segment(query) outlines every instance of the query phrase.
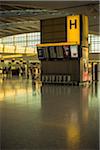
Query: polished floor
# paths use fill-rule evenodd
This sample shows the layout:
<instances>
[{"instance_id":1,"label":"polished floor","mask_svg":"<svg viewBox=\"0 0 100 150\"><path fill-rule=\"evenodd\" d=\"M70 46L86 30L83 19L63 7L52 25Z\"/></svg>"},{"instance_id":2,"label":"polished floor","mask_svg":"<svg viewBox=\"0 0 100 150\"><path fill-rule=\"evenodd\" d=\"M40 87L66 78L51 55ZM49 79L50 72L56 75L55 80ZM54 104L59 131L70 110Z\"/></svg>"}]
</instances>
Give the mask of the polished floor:
<instances>
[{"instance_id":1,"label":"polished floor","mask_svg":"<svg viewBox=\"0 0 100 150\"><path fill-rule=\"evenodd\" d=\"M81 87L83 86L78 86L48 85L34 84L31 79L27 80L28 79L14 79L4 80L0 79L0 122L1 150L99 150L99 119L100 97L100 83L95 83L89 87L87 86Z\"/></svg>"}]
</instances>

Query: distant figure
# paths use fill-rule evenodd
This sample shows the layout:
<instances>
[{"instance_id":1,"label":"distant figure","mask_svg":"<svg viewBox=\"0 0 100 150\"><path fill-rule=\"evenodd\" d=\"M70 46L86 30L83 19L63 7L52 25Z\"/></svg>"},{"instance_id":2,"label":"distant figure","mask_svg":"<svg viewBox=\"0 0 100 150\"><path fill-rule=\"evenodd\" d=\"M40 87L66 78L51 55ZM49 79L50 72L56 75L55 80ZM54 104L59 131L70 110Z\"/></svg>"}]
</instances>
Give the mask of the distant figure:
<instances>
[{"instance_id":1,"label":"distant figure","mask_svg":"<svg viewBox=\"0 0 100 150\"><path fill-rule=\"evenodd\" d=\"M11 62L8 62L8 65L6 65L6 70L7 78L10 78L11 74Z\"/></svg>"},{"instance_id":2,"label":"distant figure","mask_svg":"<svg viewBox=\"0 0 100 150\"><path fill-rule=\"evenodd\" d=\"M20 70L19 62L16 62L16 72L17 76L19 76Z\"/></svg>"},{"instance_id":3,"label":"distant figure","mask_svg":"<svg viewBox=\"0 0 100 150\"><path fill-rule=\"evenodd\" d=\"M4 60L1 60L1 66L3 79L4 79L4 78L6 74L6 66Z\"/></svg>"},{"instance_id":4,"label":"distant figure","mask_svg":"<svg viewBox=\"0 0 100 150\"><path fill-rule=\"evenodd\" d=\"M25 64L23 62L21 65L21 71L22 69L21 75L24 76L25 76Z\"/></svg>"}]
</instances>

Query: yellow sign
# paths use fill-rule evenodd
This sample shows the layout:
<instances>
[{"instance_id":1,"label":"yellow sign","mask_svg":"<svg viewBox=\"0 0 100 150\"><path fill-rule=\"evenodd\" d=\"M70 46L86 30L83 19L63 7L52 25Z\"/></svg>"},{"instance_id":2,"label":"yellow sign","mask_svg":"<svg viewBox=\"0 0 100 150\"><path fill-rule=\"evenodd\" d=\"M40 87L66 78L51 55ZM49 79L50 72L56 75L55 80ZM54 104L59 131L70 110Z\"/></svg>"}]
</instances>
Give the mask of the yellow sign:
<instances>
[{"instance_id":1,"label":"yellow sign","mask_svg":"<svg viewBox=\"0 0 100 150\"><path fill-rule=\"evenodd\" d=\"M80 15L75 15L77 16L67 16L67 42L71 42L75 43L80 44Z\"/></svg>"}]
</instances>

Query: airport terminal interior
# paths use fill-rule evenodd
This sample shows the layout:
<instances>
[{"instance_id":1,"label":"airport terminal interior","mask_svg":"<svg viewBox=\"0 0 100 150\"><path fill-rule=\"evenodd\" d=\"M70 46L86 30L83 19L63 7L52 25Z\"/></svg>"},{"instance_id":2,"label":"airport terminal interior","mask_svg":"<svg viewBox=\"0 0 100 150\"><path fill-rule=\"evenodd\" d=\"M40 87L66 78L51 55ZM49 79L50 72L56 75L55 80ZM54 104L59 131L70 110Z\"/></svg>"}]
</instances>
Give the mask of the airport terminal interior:
<instances>
[{"instance_id":1,"label":"airport terminal interior","mask_svg":"<svg viewBox=\"0 0 100 150\"><path fill-rule=\"evenodd\" d=\"M99 26L100 28L99 19L99 0L81 1L83 0L75 1L7 1L1 0L0 3L0 149L3 150L99 150L100 137L99 136L100 90L100 35Z\"/></svg>"}]
</instances>

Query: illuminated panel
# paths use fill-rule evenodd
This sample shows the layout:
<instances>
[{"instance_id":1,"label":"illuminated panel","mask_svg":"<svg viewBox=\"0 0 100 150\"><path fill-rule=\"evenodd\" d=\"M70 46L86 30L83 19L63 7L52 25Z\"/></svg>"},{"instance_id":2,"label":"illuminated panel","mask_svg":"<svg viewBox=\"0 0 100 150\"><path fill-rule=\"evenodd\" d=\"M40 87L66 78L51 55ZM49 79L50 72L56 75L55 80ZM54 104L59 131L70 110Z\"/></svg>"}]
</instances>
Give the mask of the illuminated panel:
<instances>
[{"instance_id":1,"label":"illuminated panel","mask_svg":"<svg viewBox=\"0 0 100 150\"><path fill-rule=\"evenodd\" d=\"M77 42L75 43L80 44L80 16L78 15L74 16L67 16L67 42Z\"/></svg>"},{"instance_id":2,"label":"illuminated panel","mask_svg":"<svg viewBox=\"0 0 100 150\"><path fill-rule=\"evenodd\" d=\"M71 58L78 58L78 46L76 45L77 46L73 45L75 46L70 46L71 56Z\"/></svg>"},{"instance_id":3,"label":"illuminated panel","mask_svg":"<svg viewBox=\"0 0 100 150\"><path fill-rule=\"evenodd\" d=\"M44 47L43 50L44 48L44 57L48 59L49 57L48 47Z\"/></svg>"},{"instance_id":4,"label":"illuminated panel","mask_svg":"<svg viewBox=\"0 0 100 150\"><path fill-rule=\"evenodd\" d=\"M65 58L69 58L70 56L70 46L65 46L67 45L63 46L64 52L64 56Z\"/></svg>"},{"instance_id":5,"label":"illuminated panel","mask_svg":"<svg viewBox=\"0 0 100 150\"><path fill-rule=\"evenodd\" d=\"M42 48L38 48L37 51L38 53L38 57L40 60L45 58L44 55L44 49Z\"/></svg>"},{"instance_id":6,"label":"illuminated panel","mask_svg":"<svg viewBox=\"0 0 100 150\"><path fill-rule=\"evenodd\" d=\"M56 46L56 50L57 58L64 58L63 49L63 47L61 46Z\"/></svg>"},{"instance_id":7,"label":"illuminated panel","mask_svg":"<svg viewBox=\"0 0 100 150\"><path fill-rule=\"evenodd\" d=\"M55 47L51 46L50 48L49 46L49 50L50 58L56 58L57 56L56 57L56 52Z\"/></svg>"}]
</instances>

